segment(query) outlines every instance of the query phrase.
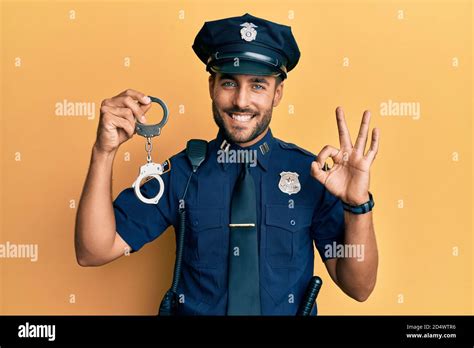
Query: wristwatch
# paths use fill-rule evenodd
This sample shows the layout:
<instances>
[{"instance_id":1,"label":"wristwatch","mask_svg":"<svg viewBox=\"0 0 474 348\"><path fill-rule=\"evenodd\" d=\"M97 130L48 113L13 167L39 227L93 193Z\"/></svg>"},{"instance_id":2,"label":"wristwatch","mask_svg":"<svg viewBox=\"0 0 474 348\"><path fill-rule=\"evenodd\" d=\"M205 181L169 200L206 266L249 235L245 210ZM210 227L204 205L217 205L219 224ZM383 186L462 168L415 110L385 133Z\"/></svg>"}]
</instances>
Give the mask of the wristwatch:
<instances>
[{"instance_id":1,"label":"wristwatch","mask_svg":"<svg viewBox=\"0 0 474 348\"><path fill-rule=\"evenodd\" d=\"M360 205L355 206L353 205L348 204L342 201L342 203L344 210L350 212L354 214L364 214L371 211L373 208L375 203L374 202L372 194L368 191L369 197L369 201Z\"/></svg>"}]
</instances>

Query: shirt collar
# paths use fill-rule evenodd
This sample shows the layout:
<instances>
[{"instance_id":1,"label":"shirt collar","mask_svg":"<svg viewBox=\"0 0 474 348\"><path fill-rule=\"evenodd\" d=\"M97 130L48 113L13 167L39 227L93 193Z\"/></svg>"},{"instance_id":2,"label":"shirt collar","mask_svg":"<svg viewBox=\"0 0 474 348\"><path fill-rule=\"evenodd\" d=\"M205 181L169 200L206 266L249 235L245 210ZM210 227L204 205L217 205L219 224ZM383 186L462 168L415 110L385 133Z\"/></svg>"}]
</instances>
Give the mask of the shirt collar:
<instances>
[{"instance_id":1,"label":"shirt collar","mask_svg":"<svg viewBox=\"0 0 474 348\"><path fill-rule=\"evenodd\" d=\"M219 130L216 139L217 151L242 150L254 150L253 152L256 156L258 164L266 171L268 167L270 155L275 143L275 140L273 136L270 127L265 135L265 136L256 143L251 146L247 147L242 147L236 144L228 142L225 136L223 131ZM229 165L234 164L229 161L219 161L222 166L225 171Z\"/></svg>"}]
</instances>

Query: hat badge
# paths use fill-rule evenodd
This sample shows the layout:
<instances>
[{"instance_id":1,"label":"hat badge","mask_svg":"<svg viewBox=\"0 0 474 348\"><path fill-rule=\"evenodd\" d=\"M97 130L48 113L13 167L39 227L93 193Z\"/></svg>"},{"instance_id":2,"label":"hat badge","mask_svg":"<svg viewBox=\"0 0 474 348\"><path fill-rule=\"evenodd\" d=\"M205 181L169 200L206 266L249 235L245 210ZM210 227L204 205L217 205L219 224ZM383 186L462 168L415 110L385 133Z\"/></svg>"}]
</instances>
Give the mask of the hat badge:
<instances>
[{"instance_id":1,"label":"hat badge","mask_svg":"<svg viewBox=\"0 0 474 348\"><path fill-rule=\"evenodd\" d=\"M240 30L241 38L244 40L248 42L250 42L256 39L257 31L253 28L257 28L257 26L252 23L246 22L244 23L243 23L239 26L244 27Z\"/></svg>"}]
</instances>

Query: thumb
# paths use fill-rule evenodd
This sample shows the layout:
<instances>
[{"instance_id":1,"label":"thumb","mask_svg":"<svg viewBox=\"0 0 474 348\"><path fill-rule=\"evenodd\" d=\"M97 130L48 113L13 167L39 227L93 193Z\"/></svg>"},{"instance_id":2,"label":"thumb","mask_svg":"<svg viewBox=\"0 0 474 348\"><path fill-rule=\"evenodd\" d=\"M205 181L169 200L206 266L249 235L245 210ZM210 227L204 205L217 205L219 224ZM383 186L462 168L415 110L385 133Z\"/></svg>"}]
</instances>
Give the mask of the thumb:
<instances>
[{"instance_id":1,"label":"thumb","mask_svg":"<svg viewBox=\"0 0 474 348\"><path fill-rule=\"evenodd\" d=\"M151 108L152 104L153 103L151 103L144 105L140 105L140 109L142 110L143 116L144 117L140 119L140 122L145 123L147 122L146 118L144 116L149 110Z\"/></svg>"},{"instance_id":2,"label":"thumb","mask_svg":"<svg viewBox=\"0 0 474 348\"><path fill-rule=\"evenodd\" d=\"M140 107L144 114L151 108L152 104L151 102L150 104L142 105L140 105Z\"/></svg>"}]
</instances>

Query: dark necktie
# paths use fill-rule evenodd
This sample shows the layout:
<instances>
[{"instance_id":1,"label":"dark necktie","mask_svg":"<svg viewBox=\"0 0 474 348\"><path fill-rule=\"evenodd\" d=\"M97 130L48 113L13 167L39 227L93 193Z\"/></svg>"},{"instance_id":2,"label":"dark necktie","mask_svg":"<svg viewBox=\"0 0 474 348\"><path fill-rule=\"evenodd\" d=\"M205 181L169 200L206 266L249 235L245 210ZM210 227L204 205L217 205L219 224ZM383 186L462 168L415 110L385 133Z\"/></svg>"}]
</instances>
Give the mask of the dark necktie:
<instances>
[{"instance_id":1,"label":"dark necktie","mask_svg":"<svg viewBox=\"0 0 474 348\"><path fill-rule=\"evenodd\" d=\"M259 264L258 251L256 199L255 185L252 177L249 171L249 163L244 164L234 189L231 204L230 231L229 268L228 295L228 302L227 315L260 315Z\"/></svg>"}]
</instances>

